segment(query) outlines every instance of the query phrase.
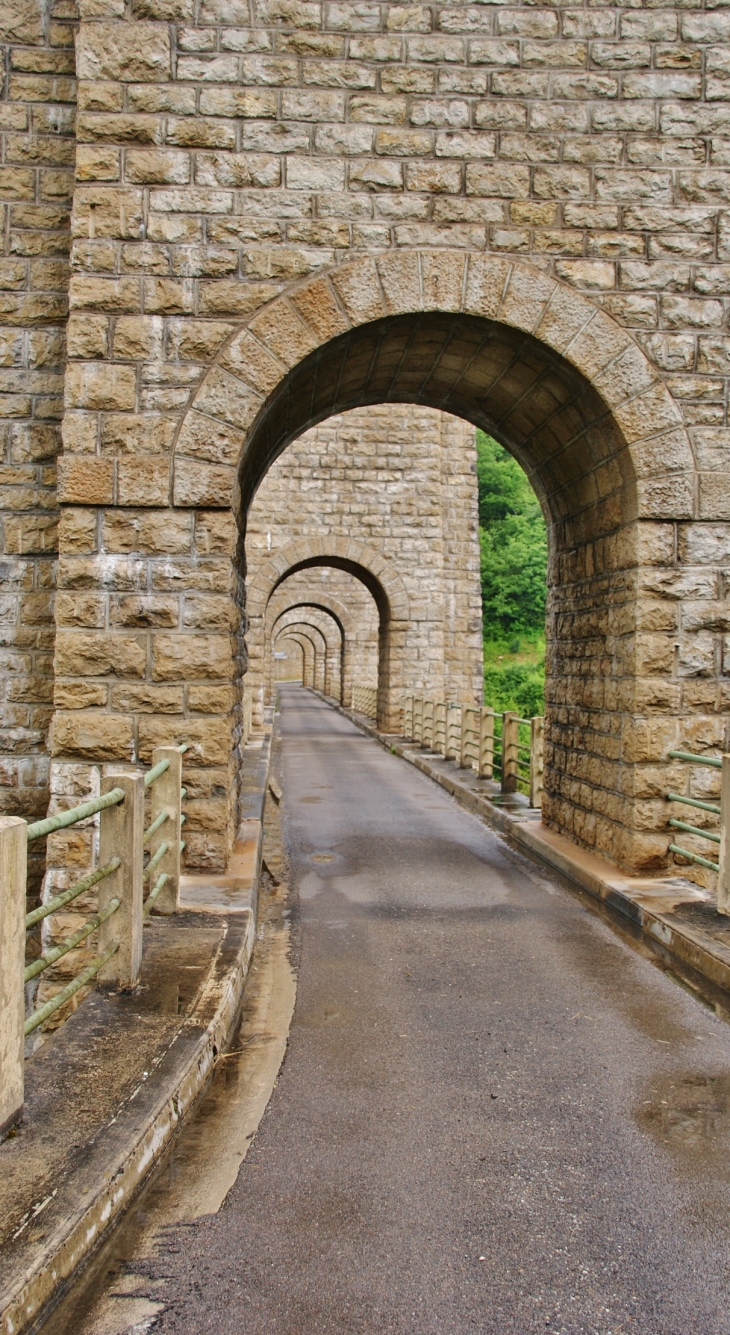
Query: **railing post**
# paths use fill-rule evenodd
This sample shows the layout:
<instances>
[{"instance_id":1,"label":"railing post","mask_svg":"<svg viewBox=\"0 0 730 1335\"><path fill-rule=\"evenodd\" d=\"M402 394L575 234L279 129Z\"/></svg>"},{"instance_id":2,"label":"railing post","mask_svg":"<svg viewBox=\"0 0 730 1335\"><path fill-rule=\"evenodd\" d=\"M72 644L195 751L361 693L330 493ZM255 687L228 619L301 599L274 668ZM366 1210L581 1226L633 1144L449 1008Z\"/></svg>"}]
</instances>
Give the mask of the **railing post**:
<instances>
[{"instance_id":1,"label":"railing post","mask_svg":"<svg viewBox=\"0 0 730 1335\"><path fill-rule=\"evenodd\" d=\"M728 844L730 837L730 754L723 754L721 774L721 799L719 867L717 885L717 912L723 915L730 915L730 848Z\"/></svg>"},{"instance_id":2,"label":"railing post","mask_svg":"<svg viewBox=\"0 0 730 1335\"><path fill-rule=\"evenodd\" d=\"M19 817L0 817L0 1136L10 1129L21 1115L24 1095L24 981L27 849L26 822Z\"/></svg>"},{"instance_id":3,"label":"railing post","mask_svg":"<svg viewBox=\"0 0 730 1335\"><path fill-rule=\"evenodd\" d=\"M477 725L479 718L480 710L472 706L462 706L462 727L461 744L460 767L473 769L474 753L477 749L479 740L479 729Z\"/></svg>"},{"instance_id":4,"label":"railing post","mask_svg":"<svg viewBox=\"0 0 730 1335\"><path fill-rule=\"evenodd\" d=\"M531 808L541 808L542 803L544 764L544 717L540 716L531 717L530 750L530 791L529 800Z\"/></svg>"},{"instance_id":5,"label":"railing post","mask_svg":"<svg viewBox=\"0 0 730 1335\"><path fill-rule=\"evenodd\" d=\"M421 746L422 740L423 708L423 697L414 697L413 734L413 740Z\"/></svg>"},{"instance_id":6,"label":"railing post","mask_svg":"<svg viewBox=\"0 0 730 1335\"><path fill-rule=\"evenodd\" d=\"M168 843L168 849L156 867L153 880L165 872L169 878L160 892L154 904L154 911L164 915L175 913L179 906L181 819L182 752L175 746L160 746L152 752L152 767L169 758L169 768L151 784L151 818L152 822L166 810L169 817L150 838L147 848L152 858L162 843Z\"/></svg>"},{"instance_id":7,"label":"railing post","mask_svg":"<svg viewBox=\"0 0 730 1335\"><path fill-rule=\"evenodd\" d=\"M436 701L434 707L434 737L433 748L436 753L446 756L446 727L447 707L445 701Z\"/></svg>"},{"instance_id":8,"label":"railing post","mask_svg":"<svg viewBox=\"0 0 730 1335\"><path fill-rule=\"evenodd\" d=\"M406 695L404 705L404 714L403 735L406 740L413 740L413 695Z\"/></svg>"},{"instance_id":9,"label":"railing post","mask_svg":"<svg viewBox=\"0 0 730 1335\"><path fill-rule=\"evenodd\" d=\"M103 910L112 898L120 899L120 908L99 927L98 941L100 954L115 940L119 942L119 948L99 971L98 978L100 982L115 984L123 988L134 987L138 979L142 955L144 780L143 775L117 771L104 776L101 781L101 795L116 787L124 788L124 801L102 811L100 817L99 857L102 866L115 856L122 858L121 865L99 884L99 909Z\"/></svg>"},{"instance_id":10,"label":"railing post","mask_svg":"<svg viewBox=\"0 0 730 1335\"><path fill-rule=\"evenodd\" d=\"M518 713L506 710L503 715L502 746L502 767L501 790L505 792L517 792L518 783Z\"/></svg>"},{"instance_id":11,"label":"railing post","mask_svg":"<svg viewBox=\"0 0 730 1335\"><path fill-rule=\"evenodd\" d=\"M462 722L462 710L460 706L447 704L446 745L446 759L454 759L458 765L461 754Z\"/></svg>"},{"instance_id":12,"label":"railing post","mask_svg":"<svg viewBox=\"0 0 730 1335\"><path fill-rule=\"evenodd\" d=\"M432 750L434 737L434 717L435 707L433 699L423 699L423 706L422 731L422 746L427 749Z\"/></svg>"},{"instance_id":13,"label":"railing post","mask_svg":"<svg viewBox=\"0 0 730 1335\"><path fill-rule=\"evenodd\" d=\"M486 707L481 709L480 714L479 749L478 778L492 779L493 775L494 747L494 710Z\"/></svg>"}]
</instances>

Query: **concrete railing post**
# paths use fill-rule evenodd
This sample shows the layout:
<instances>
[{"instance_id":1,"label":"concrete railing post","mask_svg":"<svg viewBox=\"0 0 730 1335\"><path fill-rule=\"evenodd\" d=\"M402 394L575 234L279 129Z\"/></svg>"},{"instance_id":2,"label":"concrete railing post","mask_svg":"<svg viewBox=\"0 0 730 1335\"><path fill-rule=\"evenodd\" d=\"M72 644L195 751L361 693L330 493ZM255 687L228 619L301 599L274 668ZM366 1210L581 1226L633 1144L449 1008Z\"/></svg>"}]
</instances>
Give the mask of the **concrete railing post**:
<instances>
[{"instance_id":1,"label":"concrete railing post","mask_svg":"<svg viewBox=\"0 0 730 1335\"><path fill-rule=\"evenodd\" d=\"M494 710L486 707L481 709L480 714L479 749L478 778L492 779L493 775L494 747L494 723L495 717Z\"/></svg>"},{"instance_id":2,"label":"concrete railing post","mask_svg":"<svg viewBox=\"0 0 730 1335\"><path fill-rule=\"evenodd\" d=\"M502 748L502 772L501 791L506 792L517 792L518 783L518 716L516 712L505 711L503 715Z\"/></svg>"},{"instance_id":3,"label":"concrete railing post","mask_svg":"<svg viewBox=\"0 0 730 1335\"><path fill-rule=\"evenodd\" d=\"M434 733L434 721L435 705L433 699L424 699L423 704L422 743L423 747L433 751Z\"/></svg>"},{"instance_id":4,"label":"concrete railing post","mask_svg":"<svg viewBox=\"0 0 730 1335\"><path fill-rule=\"evenodd\" d=\"M252 688L246 685L243 690L242 725L242 745L245 746L249 738L252 724Z\"/></svg>"},{"instance_id":5,"label":"concrete railing post","mask_svg":"<svg viewBox=\"0 0 730 1335\"><path fill-rule=\"evenodd\" d=\"M0 817L0 1137L18 1121L22 1112L24 1093L24 982L27 848L26 821L16 817Z\"/></svg>"},{"instance_id":6,"label":"concrete railing post","mask_svg":"<svg viewBox=\"0 0 730 1335\"><path fill-rule=\"evenodd\" d=\"M530 749L530 806L534 808L541 808L542 802L544 766L544 717L536 716L531 718Z\"/></svg>"},{"instance_id":7,"label":"concrete railing post","mask_svg":"<svg viewBox=\"0 0 730 1335\"><path fill-rule=\"evenodd\" d=\"M414 706L413 725L413 740L420 745L422 741L423 701L423 697L414 697L413 706Z\"/></svg>"},{"instance_id":8,"label":"concrete railing post","mask_svg":"<svg viewBox=\"0 0 730 1335\"><path fill-rule=\"evenodd\" d=\"M469 706L462 706L462 715L460 767L471 769L475 768L474 762L479 740L479 719L480 711L477 707Z\"/></svg>"},{"instance_id":9,"label":"concrete railing post","mask_svg":"<svg viewBox=\"0 0 730 1335\"><path fill-rule=\"evenodd\" d=\"M413 695L405 695L404 712L403 735L406 740L413 740Z\"/></svg>"},{"instance_id":10,"label":"concrete railing post","mask_svg":"<svg viewBox=\"0 0 730 1335\"><path fill-rule=\"evenodd\" d=\"M152 756L153 767L166 759L170 761L168 769L151 784L151 822L167 810L168 818L150 838L147 848L152 858L163 843L168 843L168 849L157 865L153 880L167 872L168 879L154 904L154 912L167 915L177 912L179 904L181 817L182 754L178 747L162 746L154 750ZM153 889L150 883L148 890Z\"/></svg>"},{"instance_id":11,"label":"concrete railing post","mask_svg":"<svg viewBox=\"0 0 730 1335\"><path fill-rule=\"evenodd\" d=\"M730 915L730 758L730 754L723 754L721 773L721 803L719 868L717 886L717 912L723 915Z\"/></svg>"},{"instance_id":12,"label":"concrete railing post","mask_svg":"<svg viewBox=\"0 0 730 1335\"><path fill-rule=\"evenodd\" d=\"M445 701L436 701L434 708L434 735L433 748L436 753L446 756L446 730L447 708Z\"/></svg>"},{"instance_id":13,"label":"concrete railing post","mask_svg":"<svg viewBox=\"0 0 730 1335\"><path fill-rule=\"evenodd\" d=\"M124 788L125 800L100 812L99 859L102 866L116 856L122 859L120 866L99 884L99 909L103 910L112 898L120 899L120 907L99 928L98 937L100 954L115 940L119 942L119 948L97 974L100 982L115 984L123 988L134 987L138 979L142 955L144 780L143 775L117 771L103 776L101 783L101 795L116 787Z\"/></svg>"},{"instance_id":14,"label":"concrete railing post","mask_svg":"<svg viewBox=\"0 0 730 1335\"><path fill-rule=\"evenodd\" d=\"M459 763L461 755L462 739L462 710L460 706L447 704L447 723L446 730L447 734L446 759L452 759Z\"/></svg>"}]
</instances>

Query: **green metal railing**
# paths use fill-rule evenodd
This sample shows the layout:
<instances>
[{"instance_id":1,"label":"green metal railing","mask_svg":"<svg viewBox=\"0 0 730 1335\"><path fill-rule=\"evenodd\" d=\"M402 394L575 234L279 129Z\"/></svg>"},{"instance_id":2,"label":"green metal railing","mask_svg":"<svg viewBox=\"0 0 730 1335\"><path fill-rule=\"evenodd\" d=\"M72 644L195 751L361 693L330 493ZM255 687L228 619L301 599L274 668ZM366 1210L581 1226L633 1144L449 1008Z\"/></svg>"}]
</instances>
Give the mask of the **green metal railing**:
<instances>
[{"instance_id":1,"label":"green metal railing","mask_svg":"<svg viewBox=\"0 0 730 1335\"><path fill-rule=\"evenodd\" d=\"M26 984L41 976L44 972L86 941L121 908L121 901L115 894L103 908L93 914L72 933L46 949L25 967L23 980ZM90 797L68 810L27 825L27 841L33 841L88 820L125 801L125 789L116 787L100 797ZM120 947L119 940L113 940L50 999L26 1019L24 1028L26 1036L32 1033L93 979ZM26 932L75 901L83 894L97 886L122 866L122 856L114 855L102 866L88 873L66 890L60 892L25 915ZM170 877L168 872L163 872L155 879L142 907L143 920L149 916ZM161 843L142 869L143 883L148 883L172 845L166 840ZM142 841L144 852L152 838L172 816L166 808L154 818L143 832ZM164 758L144 774L144 790L149 789L170 767L170 758ZM186 796L186 788L180 787L180 802ZM176 820L185 821L177 807ZM188 746L180 746L179 750L183 754ZM180 840L180 851L186 845Z\"/></svg>"},{"instance_id":2,"label":"green metal railing","mask_svg":"<svg viewBox=\"0 0 730 1335\"><path fill-rule=\"evenodd\" d=\"M454 760L462 768L475 769L480 778L496 778L504 792L521 792L527 794L531 806L540 807L542 798L543 751L543 721L541 717L533 720L524 719L511 712L501 713L488 708L469 706L452 706L445 702L408 694L405 698L403 715L404 736L409 740ZM525 738L524 729L529 729L529 739Z\"/></svg>"},{"instance_id":3,"label":"green metal railing","mask_svg":"<svg viewBox=\"0 0 730 1335\"><path fill-rule=\"evenodd\" d=\"M690 834L715 845L721 845L721 833L714 830L703 828L671 816L668 821L670 828ZM670 791L666 796L667 801L687 806L722 818L722 809L721 805ZM680 856L693 864L720 873L720 863L670 841L667 852ZM722 759L718 757L699 755L681 750L671 750L668 758L690 764L722 769Z\"/></svg>"}]
</instances>

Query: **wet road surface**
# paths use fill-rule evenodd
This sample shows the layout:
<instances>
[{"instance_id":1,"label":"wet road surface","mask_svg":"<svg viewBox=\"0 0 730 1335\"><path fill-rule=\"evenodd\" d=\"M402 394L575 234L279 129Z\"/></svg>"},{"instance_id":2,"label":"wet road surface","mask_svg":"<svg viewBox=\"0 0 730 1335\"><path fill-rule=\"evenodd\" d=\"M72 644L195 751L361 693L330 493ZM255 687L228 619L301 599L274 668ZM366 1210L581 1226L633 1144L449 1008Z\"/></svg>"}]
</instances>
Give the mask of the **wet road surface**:
<instances>
[{"instance_id":1,"label":"wet road surface","mask_svg":"<svg viewBox=\"0 0 730 1335\"><path fill-rule=\"evenodd\" d=\"M497 1335L621 1335L730 1335L730 1027L620 938L555 877L514 852L424 776L359 733L349 722L298 686L282 687L283 785L293 879L299 894L300 968L288 1056L239 1177L219 1213L166 1233L145 1272L163 1309L153 1320L161 1335L311 1335L394 1332Z\"/></svg>"}]
</instances>

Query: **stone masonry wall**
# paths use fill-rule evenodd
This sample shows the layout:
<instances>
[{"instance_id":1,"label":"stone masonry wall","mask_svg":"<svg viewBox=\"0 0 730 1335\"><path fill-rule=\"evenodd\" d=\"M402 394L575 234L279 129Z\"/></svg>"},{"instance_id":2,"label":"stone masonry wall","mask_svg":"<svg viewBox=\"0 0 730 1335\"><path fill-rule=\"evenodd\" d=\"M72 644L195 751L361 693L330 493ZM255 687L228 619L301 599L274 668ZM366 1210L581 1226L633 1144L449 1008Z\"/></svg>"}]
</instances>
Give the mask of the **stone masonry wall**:
<instances>
[{"instance_id":1,"label":"stone masonry wall","mask_svg":"<svg viewBox=\"0 0 730 1335\"><path fill-rule=\"evenodd\" d=\"M730 567L730 438L727 421L729 241L730 13L699 0L673 5L394 4L346 0L83 0L76 56L79 91L61 506L56 696L52 746L57 768L136 762L155 738L189 733L201 794L200 856L207 866L225 858L235 820L230 781L240 730L242 564L231 517L240 458L255 484L278 450L309 426L306 387L285 401L301 415L268 439L258 419L273 394L336 335L413 313L478 320L495 340L477 375L466 335L459 356L405 376L396 393L451 408L497 434L529 469L551 519L552 582L546 816L553 824L632 867L660 868L666 856L664 791L677 780L665 758L670 743L727 744L727 572ZM68 185L69 12L44 14L14 0L5 7L6 67L3 163L6 376L12 427L55 420L43 415L59 359L65 280L54 246L61 247ZM37 531L19 540L5 523L5 556L23 561L5 634L36 646L4 661L46 691L41 587L51 583L50 445L35 433L32 460L11 430L3 460L19 523ZM42 700L7 700L10 748L42 748ZM13 753L3 771L5 804L43 787L43 775ZM349 400L332 393L331 413L363 403L370 357ZM566 367L583 377L561 418ZM25 357L32 374L17 398L15 372ZM393 381L380 378L378 394L394 397Z\"/></svg>"},{"instance_id":2,"label":"stone masonry wall","mask_svg":"<svg viewBox=\"0 0 730 1335\"><path fill-rule=\"evenodd\" d=\"M0 7L0 42L3 70L3 96L0 108L0 395L0 547L0 812L31 817L46 813L49 791L46 741L52 706L53 605L57 543L56 456L60 448L68 282L69 223L73 188L75 69L73 43L77 17L73 0L53 0L49 5L12 0ZM36 895L44 858L34 849L29 862L29 895Z\"/></svg>"}]
</instances>

